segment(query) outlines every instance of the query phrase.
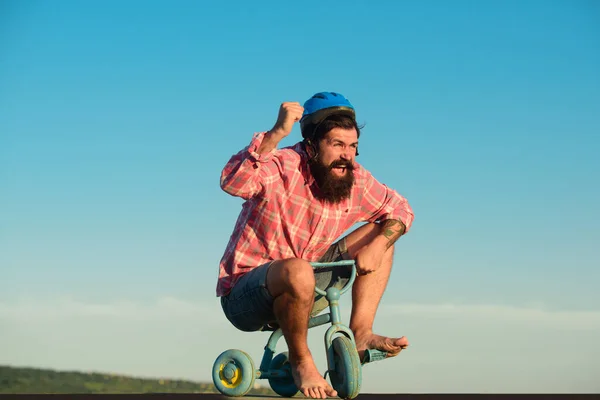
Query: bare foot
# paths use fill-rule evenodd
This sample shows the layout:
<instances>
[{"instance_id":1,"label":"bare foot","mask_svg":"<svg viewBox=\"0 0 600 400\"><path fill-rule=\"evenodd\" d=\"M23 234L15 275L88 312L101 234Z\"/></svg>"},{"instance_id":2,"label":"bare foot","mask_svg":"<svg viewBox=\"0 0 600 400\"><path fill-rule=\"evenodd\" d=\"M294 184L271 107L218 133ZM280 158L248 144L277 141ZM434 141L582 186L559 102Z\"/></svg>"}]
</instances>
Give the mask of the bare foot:
<instances>
[{"instance_id":1,"label":"bare foot","mask_svg":"<svg viewBox=\"0 0 600 400\"><path fill-rule=\"evenodd\" d=\"M386 352L388 353L387 357L392 357L396 356L404 349L408 348L408 341L406 337L395 338L391 338L375 334L371 332L369 332L362 334L355 334L356 346L359 354L359 358L362 360L365 349L375 349Z\"/></svg>"},{"instance_id":2,"label":"bare foot","mask_svg":"<svg viewBox=\"0 0 600 400\"><path fill-rule=\"evenodd\" d=\"M324 399L328 397L333 397L337 396L337 393L320 374L312 358L296 362L295 363L290 360L294 381L296 385L305 396L313 398L320 398Z\"/></svg>"}]
</instances>

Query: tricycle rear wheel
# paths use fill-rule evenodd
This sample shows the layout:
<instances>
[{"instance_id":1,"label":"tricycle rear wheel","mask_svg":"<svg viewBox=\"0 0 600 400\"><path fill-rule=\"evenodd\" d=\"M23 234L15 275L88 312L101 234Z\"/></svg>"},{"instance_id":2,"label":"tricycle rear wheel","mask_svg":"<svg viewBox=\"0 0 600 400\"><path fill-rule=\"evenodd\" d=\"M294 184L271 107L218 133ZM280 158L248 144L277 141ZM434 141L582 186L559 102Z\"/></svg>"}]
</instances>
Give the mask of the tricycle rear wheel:
<instances>
[{"instance_id":1,"label":"tricycle rear wheel","mask_svg":"<svg viewBox=\"0 0 600 400\"><path fill-rule=\"evenodd\" d=\"M252 388L255 381L256 374L252 358L246 353L240 350L233 349L222 352L216 360L213 366L212 376L215 387L224 395L234 397L245 396Z\"/></svg>"},{"instance_id":2,"label":"tricycle rear wheel","mask_svg":"<svg viewBox=\"0 0 600 400\"><path fill-rule=\"evenodd\" d=\"M291 367L289 363L289 359L288 352L283 352L274 357L270 364L270 369L283 370L288 374L285 378L269 378L268 380L271 387L278 395L285 397L292 397L297 394L299 390L294 382L291 372Z\"/></svg>"}]
</instances>

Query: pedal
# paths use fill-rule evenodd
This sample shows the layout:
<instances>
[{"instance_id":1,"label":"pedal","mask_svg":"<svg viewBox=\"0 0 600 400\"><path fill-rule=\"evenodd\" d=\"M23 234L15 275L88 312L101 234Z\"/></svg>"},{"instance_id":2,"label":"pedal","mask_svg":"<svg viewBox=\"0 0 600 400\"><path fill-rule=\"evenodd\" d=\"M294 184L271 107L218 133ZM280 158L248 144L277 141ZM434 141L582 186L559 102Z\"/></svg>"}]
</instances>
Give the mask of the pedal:
<instances>
[{"instance_id":1,"label":"pedal","mask_svg":"<svg viewBox=\"0 0 600 400\"><path fill-rule=\"evenodd\" d=\"M387 352L375 349L368 349L364 351L363 358L361 361L361 364L366 364L372 362L379 361L384 359L387 358Z\"/></svg>"}]
</instances>

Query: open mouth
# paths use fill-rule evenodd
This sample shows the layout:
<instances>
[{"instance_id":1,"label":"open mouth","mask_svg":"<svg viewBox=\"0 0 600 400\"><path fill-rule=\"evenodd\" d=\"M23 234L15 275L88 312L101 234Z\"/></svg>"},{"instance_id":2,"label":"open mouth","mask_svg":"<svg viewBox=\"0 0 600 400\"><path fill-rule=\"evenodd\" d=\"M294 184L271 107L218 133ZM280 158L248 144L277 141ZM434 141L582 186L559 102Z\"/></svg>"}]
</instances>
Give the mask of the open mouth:
<instances>
[{"instance_id":1,"label":"open mouth","mask_svg":"<svg viewBox=\"0 0 600 400\"><path fill-rule=\"evenodd\" d=\"M332 171L339 175L345 175L347 170L348 169L344 166L337 166L332 168Z\"/></svg>"}]
</instances>

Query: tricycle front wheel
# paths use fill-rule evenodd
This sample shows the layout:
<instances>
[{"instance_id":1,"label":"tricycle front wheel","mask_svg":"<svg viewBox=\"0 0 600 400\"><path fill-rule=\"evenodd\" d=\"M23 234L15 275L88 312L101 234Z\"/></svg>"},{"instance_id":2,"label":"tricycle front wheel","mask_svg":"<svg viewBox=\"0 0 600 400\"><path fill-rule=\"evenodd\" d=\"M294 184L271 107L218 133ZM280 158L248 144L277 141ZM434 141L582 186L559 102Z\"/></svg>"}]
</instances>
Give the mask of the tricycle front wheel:
<instances>
[{"instance_id":1,"label":"tricycle front wheel","mask_svg":"<svg viewBox=\"0 0 600 400\"><path fill-rule=\"evenodd\" d=\"M352 399L358 396L360 391L362 376L362 371L360 361L356 347L352 341L347 336L339 336L334 339L332 343L333 348L335 369L330 375L330 379L333 387L337 392L339 397L345 399Z\"/></svg>"}]
</instances>

